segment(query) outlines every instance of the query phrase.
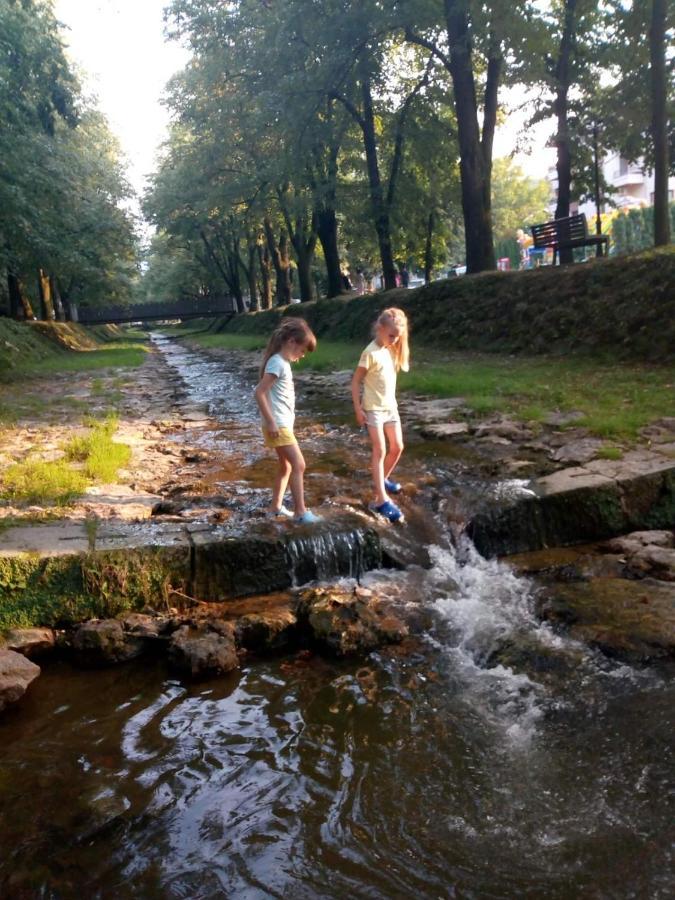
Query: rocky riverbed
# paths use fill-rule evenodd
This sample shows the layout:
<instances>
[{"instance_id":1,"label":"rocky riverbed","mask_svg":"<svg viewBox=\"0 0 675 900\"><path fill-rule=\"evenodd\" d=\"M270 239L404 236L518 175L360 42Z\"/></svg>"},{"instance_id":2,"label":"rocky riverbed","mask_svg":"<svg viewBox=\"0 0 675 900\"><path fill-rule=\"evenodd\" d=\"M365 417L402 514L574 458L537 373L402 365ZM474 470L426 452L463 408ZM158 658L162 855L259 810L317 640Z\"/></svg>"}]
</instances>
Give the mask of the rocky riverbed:
<instances>
[{"instance_id":1,"label":"rocky riverbed","mask_svg":"<svg viewBox=\"0 0 675 900\"><path fill-rule=\"evenodd\" d=\"M542 588L534 609L541 618L609 652L640 661L673 654L673 610L675 596L672 531L647 531L608 545L598 540L646 523L672 527L675 507L675 418L658 420L646 428L640 446L627 449L621 461L598 458L603 443L577 426L578 414L552 411L542 426L500 417L475 419L460 398L440 399L404 396L401 403L409 443L402 467L406 529L388 528L368 511L367 443L351 424L348 372L299 374L299 409L313 414L300 419L298 432L309 461L308 496L328 519L327 527L288 542L288 527L264 524L270 466L257 438L257 414L249 392L255 380L259 354L213 350L196 356L159 337L141 370L123 381L115 371L66 389L66 381L32 385L22 400L28 410L37 394L47 401L41 416L26 416L4 433L0 450L6 462L29 454L55 459L66 436L79 426L83 398L90 397L89 413L103 415L112 399L120 419L116 438L132 446L132 460L115 485L96 486L65 510L0 506L4 524L0 554L10 561L28 553L45 560L82 555L92 561L95 577L82 565L82 582L100 586L100 572L116 567L123 549L140 547L137 568L142 578L144 546L167 570L147 579L145 594L129 594L140 578L130 576L128 557L114 582L121 601L138 609L155 605L145 626L153 634L142 634L134 617L100 621L51 637L49 645L89 665L127 661L156 643L169 646L168 657L177 663L178 645L194 638L209 646L225 641L230 662L251 649L224 612L219 603L240 595L273 591L314 578L350 574L356 567L431 565L427 549L444 533L455 542L466 528L484 554L521 553L510 558L517 571L534 576ZM282 617L289 627L279 632L279 604L273 599L267 625L263 595L259 626L266 649L295 646L289 635L299 635L295 602L287 601ZM352 516L345 534L376 534L378 548L370 562L348 536L343 564L335 542L343 515ZM35 655L30 636L14 630L4 652ZM5 695L20 697L30 682L13 655L5 663L19 666ZM51 591L46 562L38 564L31 577ZM194 676L211 671L208 662L183 664L183 671ZM585 548L536 551L586 540ZM317 559L336 556L332 567L317 565ZM152 592L162 581L170 586L157 598ZM95 646L98 639L112 642L109 650ZM166 545L166 564L156 549ZM281 578L265 576L271 565ZM198 625L193 607L202 603ZM51 565L60 579L63 564Z\"/></svg>"}]
</instances>

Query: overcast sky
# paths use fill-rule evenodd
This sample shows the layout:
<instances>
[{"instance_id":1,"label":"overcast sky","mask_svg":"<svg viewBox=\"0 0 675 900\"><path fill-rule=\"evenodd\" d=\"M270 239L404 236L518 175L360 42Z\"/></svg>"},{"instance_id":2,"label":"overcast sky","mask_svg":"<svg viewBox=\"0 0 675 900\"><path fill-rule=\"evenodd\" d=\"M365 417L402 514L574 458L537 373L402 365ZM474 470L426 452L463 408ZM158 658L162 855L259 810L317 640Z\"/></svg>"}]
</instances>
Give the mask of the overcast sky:
<instances>
[{"instance_id":1,"label":"overcast sky","mask_svg":"<svg viewBox=\"0 0 675 900\"><path fill-rule=\"evenodd\" d=\"M168 0L54 0L56 17L66 26L64 34L71 59L87 74L86 87L98 96L100 107L118 138L129 162L129 178L136 191L142 192L146 176L153 171L156 151L166 135L168 116L160 102L167 80L187 62L187 52L173 42L165 42L162 12ZM552 160L551 151L541 151L545 134L539 130L535 141L539 146L530 158L517 158L525 171L534 178L545 177L547 164ZM514 148L517 129L522 127L522 116L509 116L506 127L499 129L495 142L495 156L507 155Z\"/></svg>"}]
</instances>

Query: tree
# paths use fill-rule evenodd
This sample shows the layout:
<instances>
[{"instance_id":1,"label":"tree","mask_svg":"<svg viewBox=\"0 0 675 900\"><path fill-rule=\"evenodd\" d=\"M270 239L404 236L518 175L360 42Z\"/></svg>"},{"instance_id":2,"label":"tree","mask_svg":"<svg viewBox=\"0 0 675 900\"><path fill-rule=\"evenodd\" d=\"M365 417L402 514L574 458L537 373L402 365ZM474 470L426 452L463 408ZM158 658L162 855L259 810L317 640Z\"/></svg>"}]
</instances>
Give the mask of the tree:
<instances>
[{"instance_id":1,"label":"tree","mask_svg":"<svg viewBox=\"0 0 675 900\"><path fill-rule=\"evenodd\" d=\"M675 65L672 55L666 52L675 40L675 8L671 0L650 0L646 3L632 0L606 0L605 28L608 36L603 61L613 80L604 92L603 105L612 112L605 121L607 145L616 149L630 162L641 160L644 168L654 172L654 243L659 244L669 243L671 233L668 210L668 176L675 171Z\"/></svg>"}]
</instances>

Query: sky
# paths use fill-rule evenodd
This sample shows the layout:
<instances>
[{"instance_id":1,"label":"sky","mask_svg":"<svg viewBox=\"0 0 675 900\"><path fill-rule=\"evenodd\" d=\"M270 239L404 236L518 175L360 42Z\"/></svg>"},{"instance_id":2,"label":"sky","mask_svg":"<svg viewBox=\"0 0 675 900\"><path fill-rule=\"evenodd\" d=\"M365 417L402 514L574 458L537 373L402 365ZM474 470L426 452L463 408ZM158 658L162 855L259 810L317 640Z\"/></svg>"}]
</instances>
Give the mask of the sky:
<instances>
[{"instance_id":1,"label":"sky","mask_svg":"<svg viewBox=\"0 0 675 900\"><path fill-rule=\"evenodd\" d=\"M187 63L188 53L174 42L165 42L162 12L168 0L55 0L54 7L57 18L66 26L63 33L70 57L83 72L86 88L98 97L100 108L120 142L128 161L128 178L137 192L142 194L146 177L154 170L156 153L167 133L168 113L160 101L169 78ZM546 133L539 129L534 138L536 149L530 157L519 155L515 159L532 178L543 178L552 159L552 151L543 151ZM494 156L508 155L515 146L517 133L525 121L522 115L511 113L495 136Z\"/></svg>"},{"instance_id":2,"label":"sky","mask_svg":"<svg viewBox=\"0 0 675 900\"><path fill-rule=\"evenodd\" d=\"M62 33L70 57L83 72L86 89L98 97L100 110L106 115L113 132L117 135L128 161L128 178L138 193L143 191L146 176L153 172L156 152L167 133L168 114L160 102L168 79L186 64L188 53L174 42L165 42L162 12L168 0L55 0L54 7L56 18L66 26Z\"/></svg>"}]
</instances>

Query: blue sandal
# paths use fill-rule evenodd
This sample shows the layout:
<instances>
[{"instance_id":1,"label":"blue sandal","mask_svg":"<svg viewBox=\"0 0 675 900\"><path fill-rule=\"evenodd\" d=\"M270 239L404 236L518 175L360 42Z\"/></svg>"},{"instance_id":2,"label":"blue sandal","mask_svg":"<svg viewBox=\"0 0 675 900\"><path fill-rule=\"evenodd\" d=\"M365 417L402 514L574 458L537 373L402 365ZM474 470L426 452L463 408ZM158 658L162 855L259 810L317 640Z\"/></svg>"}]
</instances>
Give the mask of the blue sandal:
<instances>
[{"instance_id":1,"label":"blue sandal","mask_svg":"<svg viewBox=\"0 0 675 900\"><path fill-rule=\"evenodd\" d=\"M385 478L384 483L385 488L389 493L396 494L402 491L402 484Z\"/></svg>"},{"instance_id":2,"label":"blue sandal","mask_svg":"<svg viewBox=\"0 0 675 900\"><path fill-rule=\"evenodd\" d=\"M316 514L309 510L307 510L300 515L294 517L293 521L297 524L314 524L323 521L323 517Z\"/></svg>"},{"instance_id":3,"label":"blue sandal","mask_svg":"<svg viewBox=\"0 0 675 900\"><path fill-rule=\"evenodd\" d=\"M374 507L376 512L385 517L392 523L396 522L402 519L402 512L398 506L390 501L384 501L386 502L378 506Z\"/></svg>"}]
</instances>

